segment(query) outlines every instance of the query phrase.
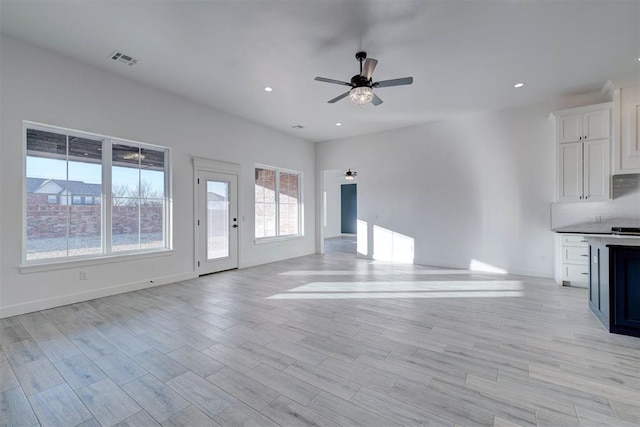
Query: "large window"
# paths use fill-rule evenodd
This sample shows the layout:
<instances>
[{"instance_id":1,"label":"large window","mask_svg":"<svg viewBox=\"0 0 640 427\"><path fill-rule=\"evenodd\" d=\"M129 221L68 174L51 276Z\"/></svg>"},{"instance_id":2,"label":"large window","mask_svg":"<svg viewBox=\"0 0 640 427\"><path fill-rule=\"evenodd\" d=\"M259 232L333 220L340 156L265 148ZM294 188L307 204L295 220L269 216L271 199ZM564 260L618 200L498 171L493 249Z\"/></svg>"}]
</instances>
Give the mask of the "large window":
<instances>
[{"instance_id":1,"label":"large window","mask_svg":"<svg viewBox=\"0 0 640 427\"><path fill-rule=\"evenodd\" d=\"M131 253L169 248L169 212L168 208L169 168L169 149L139 143L125 142L117 139L36 125L25 124L26 152L25 236L24 259L25 263L103 256L118 253Z\"/></svg>"},{"instance_id":2,"label":"large window","mask_svg":"<svg viewBox=\"0 0 640 427\"><path fill-rule=\"evenodd\" d=\"M301 173L262 166L256 166L255 171L255 239L291 236L301 235Z\"/></svg>"}]
</instances>

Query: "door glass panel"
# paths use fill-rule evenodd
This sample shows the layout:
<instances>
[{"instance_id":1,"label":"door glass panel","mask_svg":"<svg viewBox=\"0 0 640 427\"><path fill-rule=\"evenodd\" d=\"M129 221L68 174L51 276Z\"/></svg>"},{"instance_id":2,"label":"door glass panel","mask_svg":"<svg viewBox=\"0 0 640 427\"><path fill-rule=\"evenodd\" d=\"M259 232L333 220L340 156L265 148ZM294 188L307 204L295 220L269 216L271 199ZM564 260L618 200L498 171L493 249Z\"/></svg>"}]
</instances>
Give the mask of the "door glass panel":
<instances>
[{"instance_id":1,"label":"door glass panel","mask_svg":"<svg viewBox=\"0 0 640 427\"><path fill-rule=\"evenodd\" d=\"M229 182L213 181L207 180L207 260L229 257Z\"/></svg>"}]
</instances>

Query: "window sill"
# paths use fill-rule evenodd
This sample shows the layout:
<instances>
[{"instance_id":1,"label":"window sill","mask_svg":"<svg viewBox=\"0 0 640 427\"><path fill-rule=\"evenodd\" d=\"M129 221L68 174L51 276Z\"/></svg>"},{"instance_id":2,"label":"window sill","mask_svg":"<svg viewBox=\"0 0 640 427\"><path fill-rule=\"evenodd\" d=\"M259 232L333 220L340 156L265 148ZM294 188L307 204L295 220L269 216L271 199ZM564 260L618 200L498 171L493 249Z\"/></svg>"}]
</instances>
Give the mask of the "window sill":
<instances>
[{"instance_id":1,"label":"window sill","mask_svg":"<svg viewBox=\"0 0 640 427\"><path fill-rule=\"evenodd\" d=\"M304 238L304 235L291 235L291 236L269 237L254 239L254 244L259 245L263 244L274 243L293 240L298 240Z\"/></svg>"},{"instance_id":2,"label":"window sill","mask_svg":"<svg viewBox=\"0 0 640 427\"><path fill-rule=\"evenodd\" d=\"M20 272L24 274L67 269L96 265L100 265L119 262L167 256L173 255L173 249L163 249L152 251L104 256L71 260L55 261L44 261L40 263L24 264L19 267Z\"/></svg>"}]
</instances>

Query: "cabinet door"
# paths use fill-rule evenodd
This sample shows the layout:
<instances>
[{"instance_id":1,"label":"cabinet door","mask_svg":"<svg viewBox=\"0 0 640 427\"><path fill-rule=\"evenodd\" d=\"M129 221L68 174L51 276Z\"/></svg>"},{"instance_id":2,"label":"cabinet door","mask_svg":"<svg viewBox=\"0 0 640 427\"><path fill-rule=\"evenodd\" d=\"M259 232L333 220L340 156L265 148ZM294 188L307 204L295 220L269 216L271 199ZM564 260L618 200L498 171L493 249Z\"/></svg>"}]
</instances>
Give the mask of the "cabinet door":
<instances>
[{"instance_id":1,"label":"cabinet door","mask_svg":"<svg viewBox=\"0 0 640 427\"><path fill-rule=\"evenodd\" d=\"M582 199L583 195L583 174L582 145L581 141L573 143L564 143L558 145L558 201L578 201Z\"/></svg>"},{"instance_id":2,"label":"cabinet door","mask_svg":"<svg viewBox=\"0 0 640 427\"><path fill-rule=\"evenodd\" d=\"M609 179L610 171L609 144L609 139L604 140L588 141L584 143L584 199L591 201L600 201L609 199L610 189Z\"/></svg>"},{"instance_id":3,"label":"cabinet door","mask_svg":"<svg viewBox=\"0 0 640 427\"><path fill-rule=\"evenodd\" d=\"M583 139L593 140L594 139L604 139L610 137L610 110L605 110L601 111L597 111L583 114Z\"/></svg>"},{"instance_id":4,"label":"cabinet door","mask_svg":"<svg viewBox=\"0 0 640 427\"><path fill-rule=\"evenodd\" d=\"M560 125L559 130L560 135L558 137L560 143L579 141L583 139L583 114L576 114L578 115L573 115L562 117Z\"/></svg>"},{"instance_id":5,"label":"cabinet door","mask_svg":"<svg viewBox=\"0 0 640 427\"><path fill-rule=\"evenodd\" d=\"M613 287L615 293L613 306L614 310L614 326L634 329L637 337L640 333L640 249L636 247L617 247L612 249Z\"/></svg>"}]
</instances>

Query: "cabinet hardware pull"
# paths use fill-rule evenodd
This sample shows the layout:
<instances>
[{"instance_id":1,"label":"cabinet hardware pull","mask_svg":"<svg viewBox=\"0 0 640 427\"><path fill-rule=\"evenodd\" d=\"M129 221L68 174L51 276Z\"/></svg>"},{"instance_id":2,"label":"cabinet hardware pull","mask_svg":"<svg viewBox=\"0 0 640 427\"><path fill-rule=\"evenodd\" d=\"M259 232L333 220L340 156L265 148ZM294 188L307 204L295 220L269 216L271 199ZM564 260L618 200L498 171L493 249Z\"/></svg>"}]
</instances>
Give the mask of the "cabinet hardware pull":
<instances>
[{"instance_id":1,"label":"cabinet hardware pull","mask_svg":"<svg viewBox=\"0 0 640 427\"><path fill-rule=\"evenodd\" d=\"M583 275L587 275L590 273L580 273Z\"/></svg>"},{"instance_id":2,"label":"cabinet hardware pull","mask_svg":"<svg viewBox=\"0 0 640 427\"><path fill-rule=\"evenodd\" d=\"M587 240L582 240L579 242L585 242L586 244Z\"/></svg>"},{"instance_id":3,"label":"cabinet hardware pull","mask_svg":"<svg viewBox=\"0 0 640 427\"><path fill-rule=\"evenodd\" d=\"M585 254L580 255L583 257L587 257L590 255Z\"/></svg>"}]
</instances>

